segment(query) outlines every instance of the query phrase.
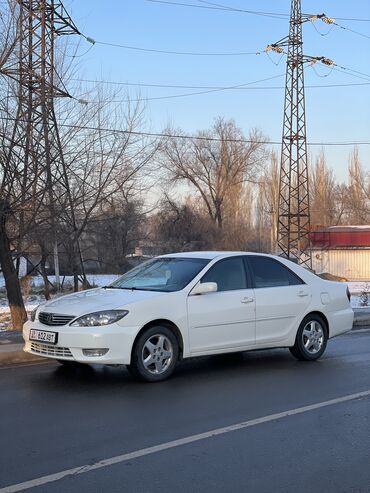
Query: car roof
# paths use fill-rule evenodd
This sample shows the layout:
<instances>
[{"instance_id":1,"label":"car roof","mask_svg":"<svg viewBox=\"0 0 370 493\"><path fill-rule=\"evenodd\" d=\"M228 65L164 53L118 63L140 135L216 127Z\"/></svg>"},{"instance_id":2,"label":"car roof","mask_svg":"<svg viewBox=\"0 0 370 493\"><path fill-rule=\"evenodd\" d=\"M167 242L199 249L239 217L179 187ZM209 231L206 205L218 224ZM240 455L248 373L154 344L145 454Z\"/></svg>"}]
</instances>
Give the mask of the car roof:
<instances>
[{"instance_id":1,"label":"car roof","mask_svg":"<svg viewBox=\"0 0 370 493\"><path fill-rule=\"evenodd\" d=\"M276 260L282 263L306 282L318 282L323 280L302 266L286 258L266 253L249 252L239 251L195 251L193 252L182 252L169 254L160 256L163 258L186 258L207 259L212 260L218 258L227 258L233 256L244 255L268 257Z\"/></svg>"},{"instance_id":2,"label":"car roof","mask_svg":"<svg viewBox=\"0 0 370 493\"><path fill-rule=\"evenodd\" d=\"M243 255L261 255L265 256L274 257L269 254L262 254L254 252L232 251L196 251L192 252L183 252L167 254L160 257L183 258L195 258L212 259L232 256Z\"/></svg>"}]
</instances>

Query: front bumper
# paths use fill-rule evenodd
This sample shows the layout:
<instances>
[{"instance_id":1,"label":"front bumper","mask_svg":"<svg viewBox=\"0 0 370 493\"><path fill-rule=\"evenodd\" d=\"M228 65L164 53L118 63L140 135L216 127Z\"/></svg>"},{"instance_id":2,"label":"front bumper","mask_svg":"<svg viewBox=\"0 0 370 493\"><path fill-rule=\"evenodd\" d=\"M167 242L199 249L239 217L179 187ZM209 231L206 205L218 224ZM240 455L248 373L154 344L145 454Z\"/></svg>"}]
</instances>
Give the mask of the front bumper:
<instances>
[{"instance_id":1,"label":"front bumper","mask_svg":"<svg viewBox=\"0 0 370 493\"><path fill-rule=\"evenodd\" d=\"M53 359L74 361L82 363L99 364L130 364L132 347L136 336L139 331L139 327L123 327L117 324L113 324L102 327L85 327L55 326L51 327L44 325L37 321L27 321L23 327L23 337L25 342L24 351L33 354ZM42 342L30 341L29 336L30 329L34 329L52 331L58 333L58 341L55 345ZM108 349L107 353L102 356L85 356L82 349L96 349L98 348L104 348Z\"/></svg>"}]
</instances>

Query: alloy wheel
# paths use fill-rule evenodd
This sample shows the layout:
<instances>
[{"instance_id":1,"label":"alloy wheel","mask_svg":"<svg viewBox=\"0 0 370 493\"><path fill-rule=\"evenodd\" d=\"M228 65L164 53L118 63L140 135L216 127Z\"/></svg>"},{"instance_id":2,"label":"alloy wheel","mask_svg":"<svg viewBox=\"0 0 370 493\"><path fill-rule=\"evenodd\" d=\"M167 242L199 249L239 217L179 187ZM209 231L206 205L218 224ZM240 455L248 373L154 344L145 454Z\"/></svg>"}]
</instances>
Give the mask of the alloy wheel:
<instances>
[{"instance_id":1,"label":"alloy wheel","mask_svg":"<svg viewBox=\"0 0 370 493\"><path fill-rule=\"evenodd\" d=\"M173 347L169 338L162 334L154 334L149 337L143 346L142 353L142 362L145 369L149 372L155 375L163 374L171 364L173 357Z\"/></svg>"},{"instance_id":2,"label":"alloy wheel","mask_svg":"<svg viewBox=\"0 0 370 493\"><path fill-rule=\"evenodd\" d=\"M302 342L305 349L308 353L314 355L320 352L323 346L324 342L324 330L322 326L319 322L315 320L310 320L305 326L302 333Z\"/></svg>"}]
</instances>

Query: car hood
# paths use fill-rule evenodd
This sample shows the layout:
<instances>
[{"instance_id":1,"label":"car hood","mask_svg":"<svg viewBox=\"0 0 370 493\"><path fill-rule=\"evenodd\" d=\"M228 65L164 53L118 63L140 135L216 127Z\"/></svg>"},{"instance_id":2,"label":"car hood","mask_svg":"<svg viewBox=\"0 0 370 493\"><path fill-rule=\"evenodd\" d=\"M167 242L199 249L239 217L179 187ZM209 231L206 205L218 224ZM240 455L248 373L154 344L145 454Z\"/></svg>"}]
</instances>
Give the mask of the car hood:
<instances>
[{"instance_id":1,"label":"car hood","mask_svg":"<svg viewBox=\"0 0 370 493\"><path fill-rule=\"evenodd\" d=\"M166 292L144 291L137 291L103 288L97 288L68 295L49 301L41 306L39 310L47 312L79 316L97 311L122 308L126 305L169 294Z\"/></svg>"}]
</instances>

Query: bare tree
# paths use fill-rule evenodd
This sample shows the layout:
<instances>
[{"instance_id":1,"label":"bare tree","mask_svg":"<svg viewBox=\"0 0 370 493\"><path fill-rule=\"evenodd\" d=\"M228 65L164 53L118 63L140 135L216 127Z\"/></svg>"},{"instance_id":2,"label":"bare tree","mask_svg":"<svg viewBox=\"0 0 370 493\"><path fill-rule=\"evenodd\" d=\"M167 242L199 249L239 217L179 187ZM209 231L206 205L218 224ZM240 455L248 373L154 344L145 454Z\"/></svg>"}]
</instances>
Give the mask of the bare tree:
<instances>
[{"instance_id":1,"label":"bare tree","mask_svg":"<svg viewBox=\"0 0 370 493\"><path fill-rule=\"evenodd\" d=\"M259 201L262 215L257 221L258 224L263 224L269 231L269 249L271 253L277 253L277 234L278 212L279 188L279 165L277 153L273 151L271 154L271 158L260 180L259 193L260 197Z\"/></svg>"},{"instance_id":2,"label":"bare tree","mask_svg":"<svg viewBox=\"0 0 370 493\"><path fill-rule=\"evenodd\" d=\"M23 301L13 254L15 247L19 242L20 223L23 223L22 234L26 235L30 232L37 222L43 222L43 217L38 213L45 194L45 188L42 184L42 179L39 169L34 167L31 161L25 161L21 159L22 155L18 143L14 142L12 129L14 124L11 118L7 119L8 114L8 108L3 106L0 111L4 119L0 123L0 264L4 277L8 300L14 328L20 329L27 317Z\"/></svg>"},{"instance_id":3,"label":"bare tree","mask_svg":"<svg viewBox=\"0 0 370 493\"><path fill-rule=\"evenodd\" d=\"M335 195L336 185L333 170L327 167L324 151L322 150L310 175L310 199L311 221L311 226L329 226L335 224L337 220L336 215L336 193Z\"/></svg>"},{"instance_id":4,"label":"bare tree","mask_svg":"<svg viewBox=\"0 0 370 493\"><path fill-rule=\"evenodd\" d=\"M166 194L163 200L159 205L159 209L152 219L152 237L160 253L167 253L177 251L186 251L211 249L215 246L217 239L217 228L205 211L198 208L194 197L188 197L183 203L179 203Z\"/></svg>"},{"instance_id":5,"label":"bare tree","mask_svg":"<svg viewBox=\"0 0 370 493\"><path fill-rule=\"evenodd\" d=\"M248 136L249 143L245 142L246 138L233 120L226 121L220 117L209 131L199 131L195 139L175 138L170 138L162 143L162 159L161 164L167 171L167 176L172 183L187 183L200 196L210 218L221 229L225 219L227 200L231 201L232 193L238 193L237 187L246 182L255 180L266 156L264 143L262 143L265 139L259 131L253 129Z\"/></svg>"},{"instance_id":6,"label":"bare tree","mask_svg":"<svg viewBox=\"0 0 370 493\"><path fill-rule=\"evenodd\" d=\"M349 181L347 189L347 207L348 221L352 224L368 224L370 220L370 173L365 171L360 161L358 149L356 147L350 157L348 172L349 176Z\"/></svg>"},{"instance_id":7,"label":"bare tree","mask_svg":"<svg viewBox=\"0 0 370 493\"><path fill-rule=\"evenodd\" d=\"M156 152L157 144L136 134L135 130L142 124L143 110L138 104L132 107L128 105L126 108L113 108L108 95L104 95L91 109L87 109L82 118L79 116L77 123L71 124L71 117L66 124L68 129L63 136L68 187L65 193L60 195L58 207L59 213L59 228L72 262L75 290L78 290L78 275L82 274L84 284L87 284L82 253L80 245L80 240L92 219L95 221L106 213L104 205L109 203L115 196L123 195L132 189L142 175L143 170L151 160ZM109 126L116 128L114 132L104 131Z\"/></svg>"}]
</instances>

